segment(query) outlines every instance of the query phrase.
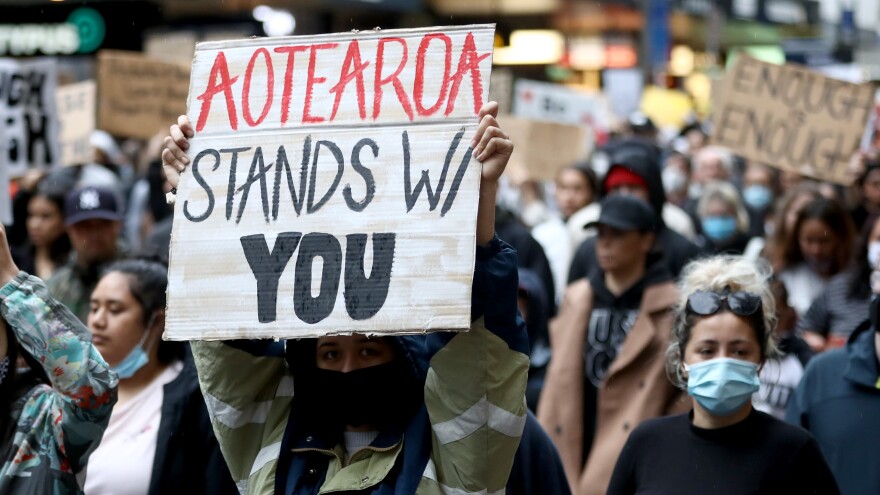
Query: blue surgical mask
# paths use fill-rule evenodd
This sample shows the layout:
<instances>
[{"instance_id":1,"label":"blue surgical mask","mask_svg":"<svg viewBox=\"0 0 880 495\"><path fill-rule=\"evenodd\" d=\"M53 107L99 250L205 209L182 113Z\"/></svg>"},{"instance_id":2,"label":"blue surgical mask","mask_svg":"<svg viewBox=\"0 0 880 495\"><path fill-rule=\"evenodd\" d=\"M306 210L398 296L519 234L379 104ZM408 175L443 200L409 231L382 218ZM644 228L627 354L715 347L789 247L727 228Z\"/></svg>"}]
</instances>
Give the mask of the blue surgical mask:
<instances>
[{"instance_id":1,"label":"blue surgical mask","mask_svg":"<svg viewBox=\"0 0 880 495\"><path fill-rule=\"evenodd\" d=\"M116 372L119 379L124 379L131 378L135 374L149 362L148 351L144 349L144 344L149 335L155 315L153 315L148 322L141 340L123 360L115 366L111 367L112 371Z\"/></svg>"},{"instance_id":2,"label":"blue surgical mask","mask_svg":"<svg viewBox=\"0 0 880 495\"><path fill-rule=\"evenodd\" d=\"M708 238L714 242L726 241L734 237L737 231L737 223L735 218L728 216L711 216L702 220L702 227L703 231Z\"/></svg>"},{"instance_id":3,"label":"blue surgical mask","mask_svg":"<svg viewBox=\"0 0 880 495\"><path fill-rule=\"evenodd\" d=\"M743 190L743 199L748 205L758 210L764 210L769 206L772 201L772 193L770 189L763 185L756 184L748 186Z\"/></svg>"},{"instance_id":4,"label":"blue surgical mask","mask_svg":"<svg viewBox=\"0 0 880 495\"><path fill-rule=\"evenodd\" d=\"M717 358L710 360L684 366L688 373L688 393L705 409L711 414L717 416L727 416L741 409L751 398L752 394L758 391L760 387L757 363L729 358Z\"/></svg>"}]
</instances>

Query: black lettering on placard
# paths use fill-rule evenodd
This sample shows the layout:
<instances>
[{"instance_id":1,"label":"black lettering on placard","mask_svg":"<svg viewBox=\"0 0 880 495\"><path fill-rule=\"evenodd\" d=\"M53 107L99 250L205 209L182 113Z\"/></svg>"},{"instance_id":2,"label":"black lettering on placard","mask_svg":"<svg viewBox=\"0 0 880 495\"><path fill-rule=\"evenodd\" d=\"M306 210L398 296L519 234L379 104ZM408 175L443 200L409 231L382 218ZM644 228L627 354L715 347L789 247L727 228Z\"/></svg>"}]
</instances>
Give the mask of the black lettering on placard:
<instances>
[{"instance_id":1,"label":"black lettering on placard","mask_svg":"<svg viewBox=\"0 0 880 495\"><path fill-rule=\"evenodd\" d=\"M421 177L414 190L411 185L410 158L410 145L407 131L402 132L402 141L404 164L404 190L407 213L413 209L423 188L426 190L430 211L434 211L439 203L446 180L450 164L459 143L466 129L462 128L455 136L447 153L437 186L436 192L431 185L428 170L422 170ZM468 148L462 160L441 211L441 216L445 215L451 207L472 154L472 149Z\"/></svg>"},{"instance_id":2,"label":"black lettering on placard","mask_svg":"<svg viewBox=\"0 0 880 495\"><path fill-rule=\"evenodd\" d=\"M395 233L374 233L372 237L373 245L373 262L369 279L365 276L364 259L367 241L367 234L350 234L346 236L345 288L344 293L346 309L350 317L356 320L365 320L374 316L383 306L387 296L390 283L395 249Z\"/></svg>"},{"instance_id":3,"label":"black lettering on placard","mask_svg":"<svg viewBox=\"0 0 880 495\"><path fill-rule=\"evenodd\" d=\"M369 138L364 138L357 143L352 150L351 159L352 168L361 175L365 183L366 191L364 199L360 202L355 202L352 196L350 183L346 185L343 191L343 195L347 205L352 211L359 212L363 211L373 199L376 187L373 175L370 169L362 165L360 158L360 152L364 146L369 146L373 153L373 157L377 159L379 152L379 148L376 142Z\"/></svg>"},{"instance_id":4,"label":"black lettering on placard","mask_svg":"<svg viewBox=\"0 0 880 495\"><path fill-rule=\"evenodd\" d=\"M333 142L321 140L316 143L312 165L308 196L307 213L311 214L319 210L330 198L340 183L344 170L344 158L342 153L338 146ZM330 150L337 162L337 173L332 184L321 199L315 205L314 201L317 173L317 168L320 152L322 146Z\"/></svg>"},{"instance_id":5,"label":"black lettering on placard","mask_svg":"<svg viewBox=\"0 0 880 495\"><path fill-rule=\"evenodd\" d=\"M206 193L208 200L208 206L203 214L196 216L192 215L189 210L189 200L184 201L183 211L185 218L192 222L200 222L205 220L209 217L213 210L215 202L213 192L203 177L199 168L202 160L206 155L210 155L214 157L214 164L211 170L216 171L220 164L220 153L214 149L205 149L198 154L193 161L191 168L194 178Z\"/></svg>"},{"instance_id":6,"label":"black lettering on placard","mask_svg":"<svg viewBox=\"0 0 880 495\"><path fill-rule=\"evenodd\" d=\"M259 234L245 236L240 238L246 259L257 281L258 318L261 323L269 323L276 320L278 284L280 277L296 249L302 234L298 232L282 232L277 237L271 253L269 251L265 235Z\"/></svg>"},{"instance_id":7,"label":"black lettering on placard","mask_svg":"<svg viewBox=\"0 0 880 495\"><path fill-rule=\"evenodd\" d=\"M256 181L260 181L262 206L265 222L269 224L269 202L266 179L266 173L273 168L273 164L265 165L263 157L262 148L259 146L256 148L245 184L239 187L236 191L242 193L236 218L236 225L240 222L249 194L250 188Z\"/></svg>"},{"instance_id":8,"label":"black lettering on placard","mask_svg":"<svg viewBox=\"0 0 880 495\"><path fill-rule=\"evenodd\" d=\"M303 203L306 196L306 185L308 170L308 166L311 150L311 135L305 137L303 148L303 156L300 171L300 184L298 190L294 187L291 169L284 146L279 146L277 154L273 198L272 216L273 220L277 220L279 211L280 195L280 186L282 173L286 173L287 183L293 205L298 217L301 212Z\"/></svg>"},{"instance_id":9,"label":"black lettering on placard","mask_svg":"<svg viewBox=\"0 0 880 495\"><path fill-rule=\"evenodd\" d=\"M48 117L44 115L33 116L28 112L25 116L25 130L27 134L26 141L28 144L28 159L29 163L36 163L37 149L40 144L42 145L42 155L44 163L53 163L53 157L47 133L48 127Z\"/></svg>"},{"instance_id":10,"label":"black lettering on placard","mask_svg":"<svg viewBox=\"0 0 880 495\"><path fill-rule=\"evenodd\" d=\"M239 148L224 149L218 150L222 153L230 153L232 157L230 167L226 206L226 220L231 220L234 200L235 186L238 154L250 150L250 147L241 147Z\"/></svg>"},{"instance_id":11,"label":"black lettering on placard","mask_svg":"<svg viewBox=\"0 0 880 495\"><path fill-rule=\"evenodd\" d=\"M302 237L296 263L294 291L294 309L297 316L303 321L310 324L318 323L330 315L334 307L338 291L342 265L342 253L340 243L334 236L324 233L309 233ZM313 262L316 257L322 257L323 263L320 291L317 297L312 297L312 272Z\"/></svg>"},{"instance_id":12,"label":"black lettering on placard","mask_svg":"<svg viewBox=\"0 0 880 495\"><path fill-rule=\"evenodd\" d=\"M14 107L20 104L24 97L24 76L19 73L14 73L9 80L9 86L7 94L7 103L9 107Z\"/></svg>"},{"instance_id":13,"label":"black lettering on placard","mask_svg":"<svg viewBox=\"0 0 880 495\"><path fill-rule=\"evenodd\" d=\"M43 88L46 76L45 73L34 72L29 74L30 90L25 105L35 109L43 110Z\"/></svg>"}]
</instances>

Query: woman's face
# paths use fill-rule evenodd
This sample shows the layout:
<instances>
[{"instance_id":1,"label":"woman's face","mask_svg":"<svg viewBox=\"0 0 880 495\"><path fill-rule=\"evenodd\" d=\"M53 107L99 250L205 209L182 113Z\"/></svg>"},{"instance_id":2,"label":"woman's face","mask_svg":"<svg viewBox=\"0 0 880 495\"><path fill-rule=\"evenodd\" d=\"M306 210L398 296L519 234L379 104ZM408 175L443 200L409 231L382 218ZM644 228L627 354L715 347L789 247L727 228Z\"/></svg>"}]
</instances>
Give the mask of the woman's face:
<instances>
[{"instance_id":1,"label":"woman's face","mask_svg":"<svg viewBox=\"0 0 880 495\"><path fill-rule=\"evenodd\" d=\"M761 349L754 330L747 318L736 315L729 311L722 311L712 315L700 318L692 328L690 338L685 348L684 362L690 365L700 362L720 358L731 358L760 364L762 362Z\"/></svg>"},{"instance_id":2,"label":"woman's face","mask_svg":"<svg viewBox=\"0 0 880 495\"><path fill-rule=\"evenodd\" d=\"M318 339L316 350L316 364L318 368L346 373L364 368L389 363L395 358L394 348L386 338L376 337L371 338L360 334L343 336L326 336Z\"/></svg>"},{"instance_id":3,"label":"woman's face","mask_svg":"<svg viewBox=\"0 0 880 495\"><path fill-rule=\"evenodd\" d=\"M142 307L131 293L127 277L119 272L110 272L101 279L92 293L88 318L88 326L92 333L93 343L110 366L116 366L133 350L143 337L145 329Z\"/></svg>"},{"instance_id":4,"label":"woman's face","mask_svg":"<svg viewBox=\"0 0 880 495\"><path fill-rule=\"evenodd\" d=\"M54 202L43 196L35 196L28 202L28 213L26 225L29 237L34 245L38 247L47 247L65 232L65 227L61 212Z\"/></svg>"},{"instance_id":5,"label":"woman's face","mask_svg":"<svg viewBox=\"0 0 880 495\"><path fill-rule=\"evenodd\" d=\"M712 199L707 205L705 213L705 217L735 217L735 211L733 207L722 200L718 199Z\"/></svg>"},{"instance_id":6,"label":"woman's face","mask_svg":"<svg viewBox=\"0 0 880 495\"><path fill-rule=\"evenodd\" d=\"M797 235L797 240L804 259L809 264L821 275L830 275L834 267L835 255L840 241L837 236L826 223L818 219L810 218L804 220Z\"/></svg>"},{"instance_id":7,"label":"woman's face","mask_svg":"<svg viewBox=\"0 0 880 495\"><path fill-rule=\"evenodd\" d=\"M784 220L785 222L785 232L791 232L794 230L798 216L801 211L806 205L816 198L816 196L811 194L801 194L793 199L789 205L788 211L786 212Z\"/></svg>"},{"instance_id":8,"label":"woman's face","mask_svg":"<svg viewBox=\"0 0 880 495\"><path fill-rule=\"evenodd\" d=\"M570 169L564 169L559 174L557 178L555 196L561 215L566 219L583 207L587 205L593 200L590 185L583 173Z\"/></svg>"}]
</instances>

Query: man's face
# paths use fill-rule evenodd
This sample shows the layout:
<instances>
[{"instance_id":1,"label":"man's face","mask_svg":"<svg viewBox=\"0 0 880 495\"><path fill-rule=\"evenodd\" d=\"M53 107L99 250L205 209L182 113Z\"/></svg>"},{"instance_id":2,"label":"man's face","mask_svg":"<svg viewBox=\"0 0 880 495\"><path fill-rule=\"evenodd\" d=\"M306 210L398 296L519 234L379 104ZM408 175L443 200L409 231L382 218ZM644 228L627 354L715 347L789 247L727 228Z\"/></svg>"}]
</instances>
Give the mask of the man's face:
<instances>
[{"instance_id":1,"label":"man's face","mask_svg":"<svg viewBox=\"0 0 880 495\"><path fill-rule=\"evenodd\" d=\"M121 222L112 220L100 219L90 219L81 221L68 227L68 233L73 247L77 254L77 259L81 264L88 265L113 259L117 252L117 241L121 227Z\"/></svg>"},{"instance_id":2,"label":"man's face","mask_svg":"<svg viewBox=\"0 0 880 495\"><path fill-rule=\"evenodd\" d=\"M625 270L642 263L650 250L654 239L654 234L649 232L629 231L620 230L610 226L600 224L597 229L596 254L601 269L607 273Z\"/></svg>"},{"instance_id":3,"label":"man's face","mask_svg":"<svg viewBox=\"0 0 880 495\"><path fill-rule=\"evenodd\" d=\"M704 185L714 181L725 181L729 179L727 172L723 165L721 158L713 154L707 154L699 157L697 161L696 168L693 175L693 181Z\"/></svg>"}]
</instances>

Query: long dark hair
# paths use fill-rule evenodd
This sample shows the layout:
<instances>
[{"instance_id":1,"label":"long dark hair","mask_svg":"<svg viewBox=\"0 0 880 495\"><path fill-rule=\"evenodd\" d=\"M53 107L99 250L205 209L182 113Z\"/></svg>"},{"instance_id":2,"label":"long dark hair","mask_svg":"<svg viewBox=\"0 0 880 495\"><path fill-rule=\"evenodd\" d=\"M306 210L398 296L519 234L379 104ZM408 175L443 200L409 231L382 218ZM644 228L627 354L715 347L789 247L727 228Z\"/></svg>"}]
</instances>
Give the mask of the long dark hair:
<instances>
[{"instance_id":1,"label":"long dark hair","mask_svg":"<svg viewBox=\"0 0 880 495\"><path fill-rule=\"evenodd\" d=\"M874 213L867 218L860 233L858 243L854 252L850 272L850 277L847 295L853 299L868 299L871 295L871 287L870 280L872 269L868 262L867 257L871 233L879 220L880 222L880 213Z\"/></svg>"},{"instance_id":2,"label":"long dark hair","mask_svg":"<svg viewBox=\"0 0 880 495\"><path fill-rule=\"evenodd\" d=\"M41 181L38 185L36 191L29 201L32 201L37 198L43 198L47 200L56 207L62 218L64 218L65 212L64 204L66 195L69 191L69 185L64 181L58 181L52 176L48 176ZM67 262L72 248L70 240L66 232L62 232L60 236L52 242L49 248L50 257L57 266Z\"/></svg>"},{"instance_id":3,"label":"long dark hair","mask_svg":"<svg viewBox=\"0 0 880 495\"><path fill-rule=\"evenodd\" d=\"M130 293L142 308L143 320L144 325L148 324L151 316L159 311L164 311L166 306L167 268L166 264L151 258L135 258L116 262L107 267L102 274L102 278L111 273L118 272L126 277ZM185 345L181 342L159 340L158 357L160 362L167 364L183 358Z\"/></svg>"},{"instance_id":4,"label":"long dark hair","mask_svg":"<svg viewBox=\"0 0 880 495\"><path fill-rule=\"evenodd\" d=\"M799 234L805 222L812 219L818 220L825 224L837 237L838 241L835 251L835 264L831 273L836 274L847 267L851 256L855 230L852 219L838 201L822 197L813 200L805 206L798 216L794 229L789 233L785 244L784 259L785 267L793 267L804 259L799 243Z\"/></svg>"}]
</instances>

